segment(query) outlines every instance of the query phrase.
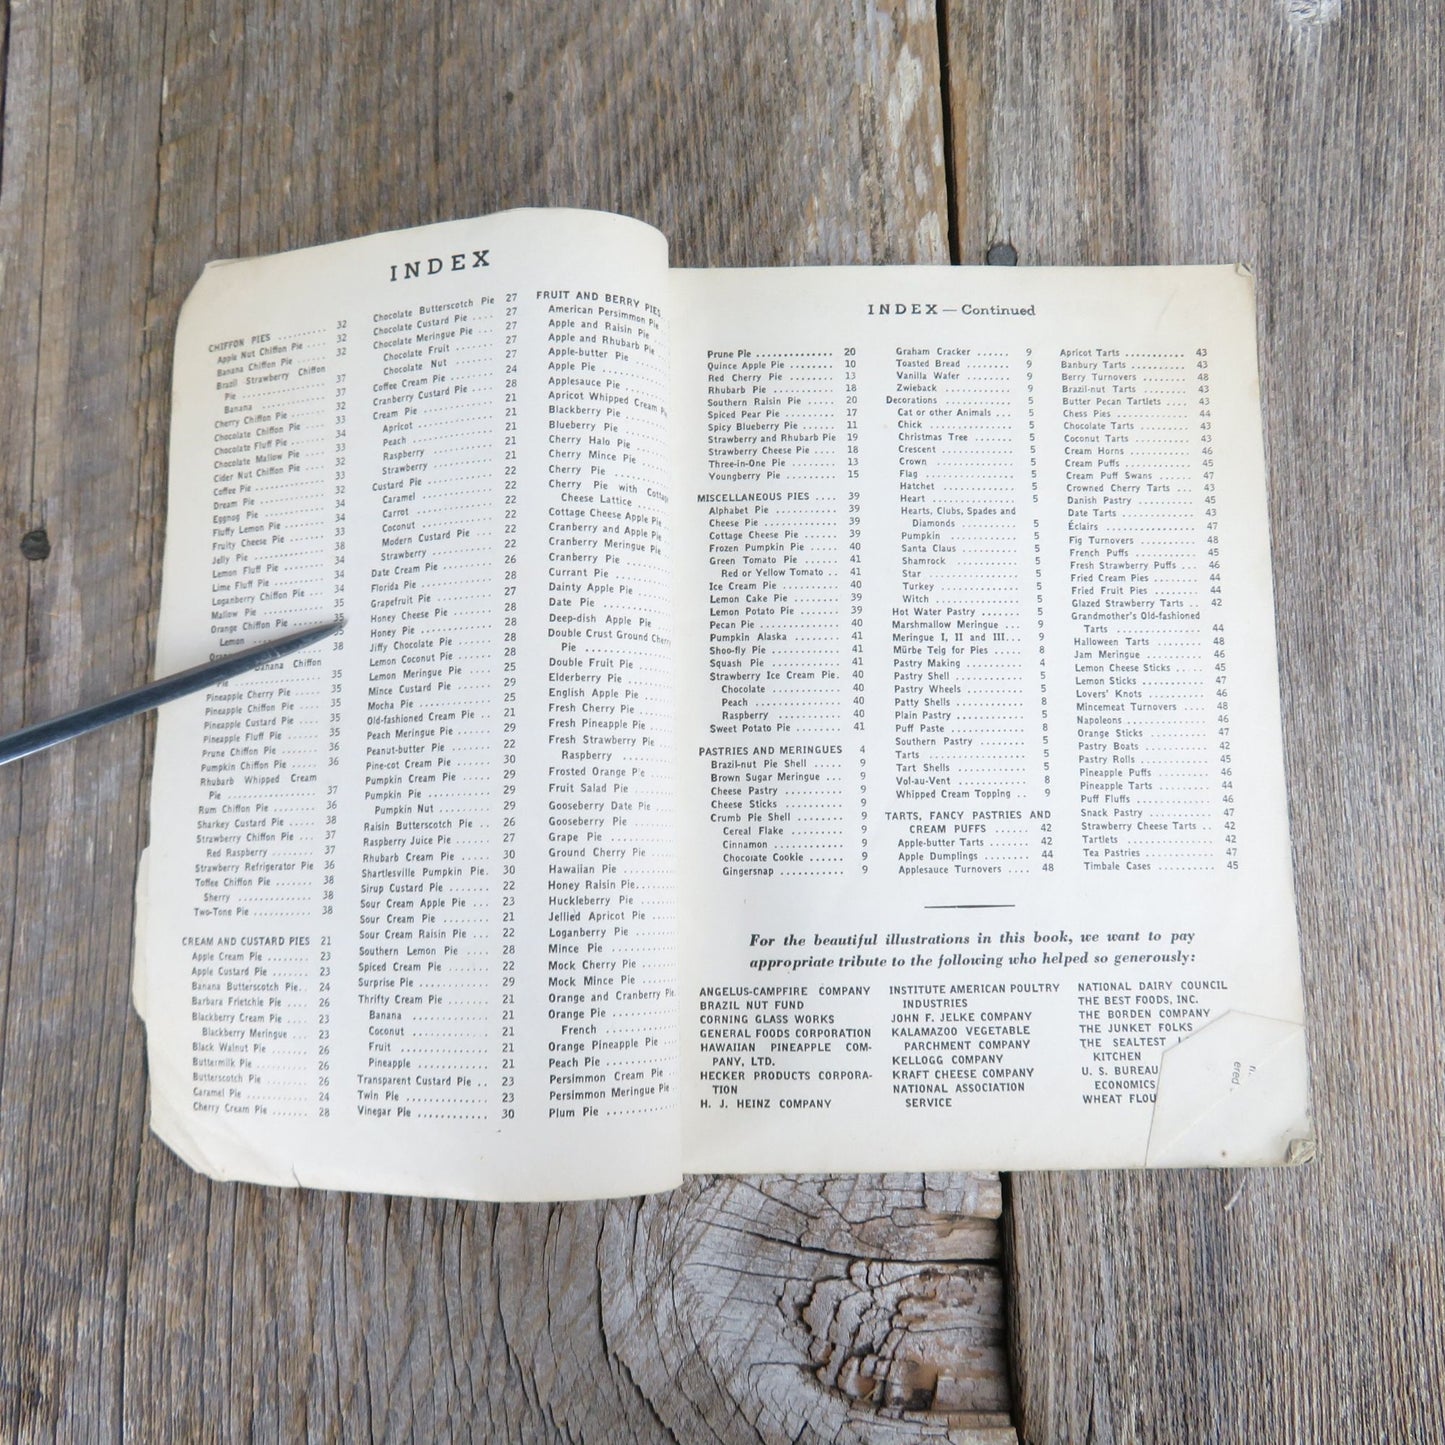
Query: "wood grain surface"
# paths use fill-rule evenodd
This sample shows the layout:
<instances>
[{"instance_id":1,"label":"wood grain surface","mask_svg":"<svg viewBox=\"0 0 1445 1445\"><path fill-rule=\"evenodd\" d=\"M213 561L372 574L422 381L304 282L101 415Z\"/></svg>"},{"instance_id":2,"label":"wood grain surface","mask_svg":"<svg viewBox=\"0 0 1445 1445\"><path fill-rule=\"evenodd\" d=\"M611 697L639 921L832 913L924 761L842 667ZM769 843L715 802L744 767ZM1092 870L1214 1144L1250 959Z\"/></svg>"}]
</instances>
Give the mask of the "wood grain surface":
<instances>
[{"instance_id":1,"label":"wood grain surface","mask_svg":"<svg viewBox=\"0 0 1445 1445\"><path fill-rule=\"evenodd\" d=\"M1007 1183L1017 1416L1027 1441L1433 1441L1445 1439L1445 1406L1433 1382L1445 1376L1445 1050L1442 1046L1442 752L1445 474L1444 53L1440 7L1316 0L1238 5L1089 0L1060 7L1009 1L949 8L948 40L958 232L964 258L1007 238L1024 264L1246 261L1257 274L1284 716L1319 1157L1296 1171L1016 1176Z\"/></svg>"},{"instance_id":2,"label":"wood grain surface","mask_svg":"<svg viewBox=\"0 0 1445 1445\"><path fill-rule=\"evenodd\" d=\"M1010 241L1022 264L1246 259L1259 277L1286 734L1321 1156L1297 1171L1046 1176L975 1176L695 1179L674 1195L604 1204L496 1207L217 1185L193 1175L146 1133L143 1035L128 1005L133 876L145 829L150 725L135 720L0 771L0 1440L770 1441L1010 1441L1009 1409L1029 1442L1430 1440L1444 1437L1445 1328L1441 918L1442 318L1442 20L1437 6L1351 0L892 3L537 0L500 5L136 0L10 1L0 12L0 730L139 682L150 666L163 534L170 352L178 306L205 262L524 204L599 206L658 224L681 265L947 260ZM1007 1242L1011 1369L1004 1368L997 1219Z\"/></svg>"},{"instance_id":3,"label":"wood grain surface","mask_svg":"<svg viewBox=\"0 0 1445 1445\"><path fill-rule=\"evenodd\" d=\"M146 1133L143 1040L127 1001L135 859L144 842L149 726L134 721L0 773L0 1437L7 1440L754 1441L1010 1441L995 1176L695 1180L672 1196L608 1204L502 1207L218 1186L190 1172ZM179 304L207 262L525 204L593 206L635 214L665 229L682 264L948 259L939 39L931 6L808 4L750 10L690 4L250 5L67 1L5 10L3 153L0 157L0 464L0 729L49 715L138 682L149 668L163 529L171 346Z\"/></svg>"}]
</instances>

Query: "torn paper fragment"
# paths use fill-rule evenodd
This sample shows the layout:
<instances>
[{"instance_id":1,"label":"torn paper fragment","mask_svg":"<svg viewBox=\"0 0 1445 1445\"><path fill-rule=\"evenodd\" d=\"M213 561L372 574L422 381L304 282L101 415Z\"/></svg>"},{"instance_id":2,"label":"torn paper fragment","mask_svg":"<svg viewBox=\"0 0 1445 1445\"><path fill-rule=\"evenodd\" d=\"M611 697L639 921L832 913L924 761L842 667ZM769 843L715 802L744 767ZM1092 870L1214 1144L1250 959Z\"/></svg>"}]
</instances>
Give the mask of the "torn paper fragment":
<instances>
[{"instance_id":1,"label":"torn paper fragment","mask_svg":"<svg viewBox=\"0 0 1445 1445\"><path fill-rule=\"evenodd\" d=\"M1234 1011L1219 1016L1162 1054L1146 1160L1151 1167L1280 1165L1300 1158L1300 1141L1312 1140L1304 1030L1297 1022Z\"/></svg>"}]
</instances>

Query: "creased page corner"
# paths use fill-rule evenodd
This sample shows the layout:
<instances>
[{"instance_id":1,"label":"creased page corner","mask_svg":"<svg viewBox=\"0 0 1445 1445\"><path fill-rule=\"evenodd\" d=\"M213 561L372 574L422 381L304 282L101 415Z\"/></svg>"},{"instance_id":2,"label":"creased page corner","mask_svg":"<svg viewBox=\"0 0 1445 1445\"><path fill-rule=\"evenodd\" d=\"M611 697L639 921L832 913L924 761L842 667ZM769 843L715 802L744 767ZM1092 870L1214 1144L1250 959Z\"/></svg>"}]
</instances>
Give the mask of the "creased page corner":
<instances>
[{"instance_id":1,"label":"creased page corner","mask_svg":"<svg viewBox=\"0 0 1445 1445\"><path fill-rule=\"evenodd\" d=\"M1314 1156L1315 1145L1310 1113L1304 1028L1301 1023L1232 1010L1216 1018L1168 1050L1161 1057L1146 1160L1148 1167L1247 1166L1305 1163Z\"/></svg>"}]
</instances>

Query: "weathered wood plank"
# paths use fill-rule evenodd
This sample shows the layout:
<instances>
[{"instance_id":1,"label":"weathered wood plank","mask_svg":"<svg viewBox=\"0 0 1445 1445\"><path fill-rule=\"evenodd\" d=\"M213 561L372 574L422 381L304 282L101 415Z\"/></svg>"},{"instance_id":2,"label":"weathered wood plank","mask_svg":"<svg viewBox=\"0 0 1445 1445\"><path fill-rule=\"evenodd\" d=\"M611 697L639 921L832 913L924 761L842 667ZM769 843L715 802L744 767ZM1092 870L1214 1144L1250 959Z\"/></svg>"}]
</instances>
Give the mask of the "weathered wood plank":
<instances>
[{"instance_id":1,"label":"weathered wood plank","mask_svg":"<svg viewBox=\"0 0 1445 1445\"><path fill-rule=\"evenodd\" d=\"M990 1431L1011 1442L1002 1351L999 1271L966 1261L970 1232L959 1230L960 1207L979 1207L976 1181L966 1177L873 1176L694 1180L669 1197L611 1210L602 1254L603 1324L619 1358L678 1440L793 1439L864 1442L917 1440L927 1428ZM721 1380L724 1394L755 1434L728 1423L717 1408Z\"/></svg>"},{"instance_id":2,"label":"weathered wood plank","mask_svg":"<svg viewBox=\"0 0 1445 1445\"><path fill-rule=\"evenodd\" d=\"M1285 725L1321 1159L1300 1171L1015 1177L1010 1205L1016 1379L1023 1436L1031 1441L1433 1439L1445 1436L1445 1406L1422 1383L1445 1370L1445 1325L1439 1305L1445 1249L1445 1178L1437 1161L1445 1087L1439 972L1442 736L1445 672L1442 522L1445 273L1442 262L1445 37L1436 7L1280 2L1249 7L1083 0L1048 8L1007 0L999 5L951 4L948 15L959 233L964 260L998 239L1013 242L1023 264L1248 260L1259 278L1266 434L1270 460Z\"/></svg>"},{"instance_id":3,"label":"weathered wood plank","mask_svg":"<svg viewBox=\"0 0 1445 1445\"><path fill-rule=\"evenodd\" d=\"M81 8L9 7L7 16L3 180L0 196L0 348L5 359L0 459L1 726L13 726L131 686L147 666L145 621L155 594L147 563L157 517L143 506L139 352L155 192L154 141L160 82L159 17L132 5ZM62 1435L72 1419L97 1436L118 1430L135 1161L141 1130L142 1060L124 978L140 812L141 724L131 723L5 769L0 785L0 942L4 949L0 1051L0 1434L13 1439ZM18 547L23 533L44 528L50 555L28 561Z\"/></svg>"},{"instance_id":4,"label":"weathered wood plank","mask_svg":"<svg viewBox=\"0 0 1445 1445\"><path fill-rule=\"evenodd\" d=\"M145 1133L142 1037L127 1004L132 875L143 828L146 728L135 722L0 772L0 1435L21 1440L342 1439L535 1441L1012 1439L1004 1421L996 1248L998 1181L968 1176L697 1181L671 1199L507 1208L217 1186L190 1173ZM931 3L721 7L695 3L364 6L179 0L151 7L68 0L8 10L0 208L0 419L0 728L130 684L147 666L159 570L171 343L180 302L205 262L526 203L598 206L643 216L667 230L684 265L947 259L937 38ZM43 523L55 548L44 563L20 557L19 535Z\"/></svg>"}]
</instances>

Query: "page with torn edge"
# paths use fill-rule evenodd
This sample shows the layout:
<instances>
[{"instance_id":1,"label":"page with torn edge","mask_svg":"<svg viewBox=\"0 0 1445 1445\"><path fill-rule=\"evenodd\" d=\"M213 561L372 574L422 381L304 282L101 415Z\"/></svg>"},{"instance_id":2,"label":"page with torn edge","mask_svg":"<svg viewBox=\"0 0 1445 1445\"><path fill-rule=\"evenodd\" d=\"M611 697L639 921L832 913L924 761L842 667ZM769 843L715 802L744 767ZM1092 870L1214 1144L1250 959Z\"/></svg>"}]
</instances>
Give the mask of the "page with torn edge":
<instances>
[{"instance_id":1,"label":"page with torn edge","mask_svg":"<svg viewBox=\"0 0 1445 1445\"><path fill-rule=\"evenodd\" d=\"M523 211L208 268L184 309L177 342L168 532L157 668L162 673L340 614L348 623L339 638L161 712L139 924L136 1002L147 1024L154 1130L190 1164L217 1178L460 1197L555 1199L637 1193L675 1185L679 1174L672 786L672 693L665 239L644 224L593 212Z\"/></svg>"},{"instance_id":2,"label":"page with torn edge","mask_svg":"<svg viewBox=\"0 0 1445 1445\"><path fill-rule=\"evenodd\" d=\"M1002 1169L1283 1162L1311 1132L1278 712L1269 548L1250 275L1233 267L1096 270L891 268L673 273L679 614L684 1150L687 1171Z\"/></svg>"}]
</instances>

